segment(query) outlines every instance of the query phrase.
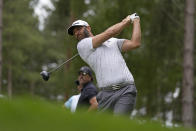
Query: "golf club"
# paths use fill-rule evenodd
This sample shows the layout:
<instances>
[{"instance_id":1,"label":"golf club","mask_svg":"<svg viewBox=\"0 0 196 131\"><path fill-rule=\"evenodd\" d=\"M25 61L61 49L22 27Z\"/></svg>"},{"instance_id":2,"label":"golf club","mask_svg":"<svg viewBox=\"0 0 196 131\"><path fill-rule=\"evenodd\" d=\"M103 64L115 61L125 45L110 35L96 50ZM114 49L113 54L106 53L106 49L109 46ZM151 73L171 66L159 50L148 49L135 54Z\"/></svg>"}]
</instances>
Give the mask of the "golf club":
<instances>
[{"instance_id":1,"label":"golf club","mask_svg":"<svg viewBox=\"0 0 196 131\"><path fill-rule=\"evenodd\" d=\"M61 64L57 67L48 72L47 71L43 71L39 74L42 76L43 80L48 81L50 77L51 73L57 70L63 65L72 60L79 55L78 52L77 54L67 60Z\"/></svg>"}]
</instances>

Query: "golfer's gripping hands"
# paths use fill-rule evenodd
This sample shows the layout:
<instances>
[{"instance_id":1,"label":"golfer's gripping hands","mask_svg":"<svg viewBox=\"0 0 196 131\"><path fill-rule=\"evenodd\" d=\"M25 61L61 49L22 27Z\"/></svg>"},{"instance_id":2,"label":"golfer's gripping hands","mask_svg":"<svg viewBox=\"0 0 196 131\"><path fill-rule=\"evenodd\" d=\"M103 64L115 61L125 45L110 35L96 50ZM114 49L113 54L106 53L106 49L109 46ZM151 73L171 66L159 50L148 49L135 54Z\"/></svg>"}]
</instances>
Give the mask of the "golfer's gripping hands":
<instances>
[{"instance_id":1,"label":"golfer's gripping hands","mask_svg":"<svg viewBox=\"0 0 196 131\"><path fill-rule=\"evenodd\" d=\"M137 13L133 13L133 14L129 16L131 20L132 24L135 18L136 20L138 18L139 20L139 15L138 17Z\"/></svg>"}]
</instances>

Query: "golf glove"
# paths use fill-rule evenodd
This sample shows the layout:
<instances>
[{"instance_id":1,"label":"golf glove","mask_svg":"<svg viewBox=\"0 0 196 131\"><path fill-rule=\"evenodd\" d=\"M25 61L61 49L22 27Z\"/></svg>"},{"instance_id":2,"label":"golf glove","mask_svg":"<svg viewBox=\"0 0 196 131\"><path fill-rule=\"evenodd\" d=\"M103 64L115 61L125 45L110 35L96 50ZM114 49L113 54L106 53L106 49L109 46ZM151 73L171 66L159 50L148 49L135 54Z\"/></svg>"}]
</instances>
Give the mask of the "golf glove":
<instances>
[{"instance_id":1,"label":"golf glove","mask_svg":"<svg viewBox=\"0 0 196 131\"><path fill-rule=\"evenodd\" d=\"M134 19L137 18L141 18L136 14L138 13L134 13L130 15L131 22L133 23Z\"/></svg>"}]
</instances>

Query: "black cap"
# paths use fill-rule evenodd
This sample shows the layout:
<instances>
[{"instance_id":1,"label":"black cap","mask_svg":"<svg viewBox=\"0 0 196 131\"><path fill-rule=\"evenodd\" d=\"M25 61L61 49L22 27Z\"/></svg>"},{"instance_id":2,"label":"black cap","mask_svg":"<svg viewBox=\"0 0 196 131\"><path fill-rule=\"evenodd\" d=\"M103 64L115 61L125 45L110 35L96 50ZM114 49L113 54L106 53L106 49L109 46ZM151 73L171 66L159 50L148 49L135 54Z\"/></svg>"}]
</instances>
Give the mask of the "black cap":
<instances>
[{"instance_id":1,"label":"black cap","mask_svg":"<svg viewBox=\"0 0 196 131\"><path fill-rule=\"evenodd\" d=\"M79 73L82 73L80 72L85 73L92 77L92 73L91 69L87 66L84 66L80 68Z\"/></svg>"}]
</instances>

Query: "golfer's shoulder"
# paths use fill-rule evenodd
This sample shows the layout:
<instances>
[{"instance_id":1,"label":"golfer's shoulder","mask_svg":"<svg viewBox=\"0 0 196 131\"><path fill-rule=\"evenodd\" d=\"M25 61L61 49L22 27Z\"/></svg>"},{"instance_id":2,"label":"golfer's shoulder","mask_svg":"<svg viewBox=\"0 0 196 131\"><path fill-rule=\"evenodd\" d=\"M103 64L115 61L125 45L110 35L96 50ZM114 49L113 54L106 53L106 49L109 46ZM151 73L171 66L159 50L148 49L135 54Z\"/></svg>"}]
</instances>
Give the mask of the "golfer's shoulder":
<instances>
[{"instance_id":1,"label":"golfer's shoulder","mask_svg":"<svg viewBox=\"0 0 196 131\"><path fill-rule=\"evenodd\" d=\"M111 37L111 38L107 40L111 41L115 41L119 38Z\"/></svg>"},{"instance_id":2,"label":"golfer's shoulder","mask_svg":"<svg viewBox=\"0 0 196 131\"><path fill-rule=\"evenodd\" d=\"M87 37L89 38L85 38L83 39L78 42L78 45L81 45L87 43L92 43L92 37Z\"/></svg>"},{"instance_id":3,"label":"golfer's shoulder","mask_svg":"<svg viewBox=\"0 0 196 131\"><path fill-rule=\"evenodd\" d=\"M80 52L84 52L85 54L87 53L83 51L86 50L84 51L92 49L92 38L88 37L90 38L85 38L78 42L77 47L77 48L79 52L80 54Z\"/></svg>"},{"instance_id":4,"label":"golfer's shoulder","mask_svg":"<svg viewBox=\"0 0 196 131\"><path fill-rule=\"evenodd\" d=\"M113 37L109 39L108 38L107 42L112 43L117 43L118 42L118 38Z\"/></svg>"}]
</instances>

